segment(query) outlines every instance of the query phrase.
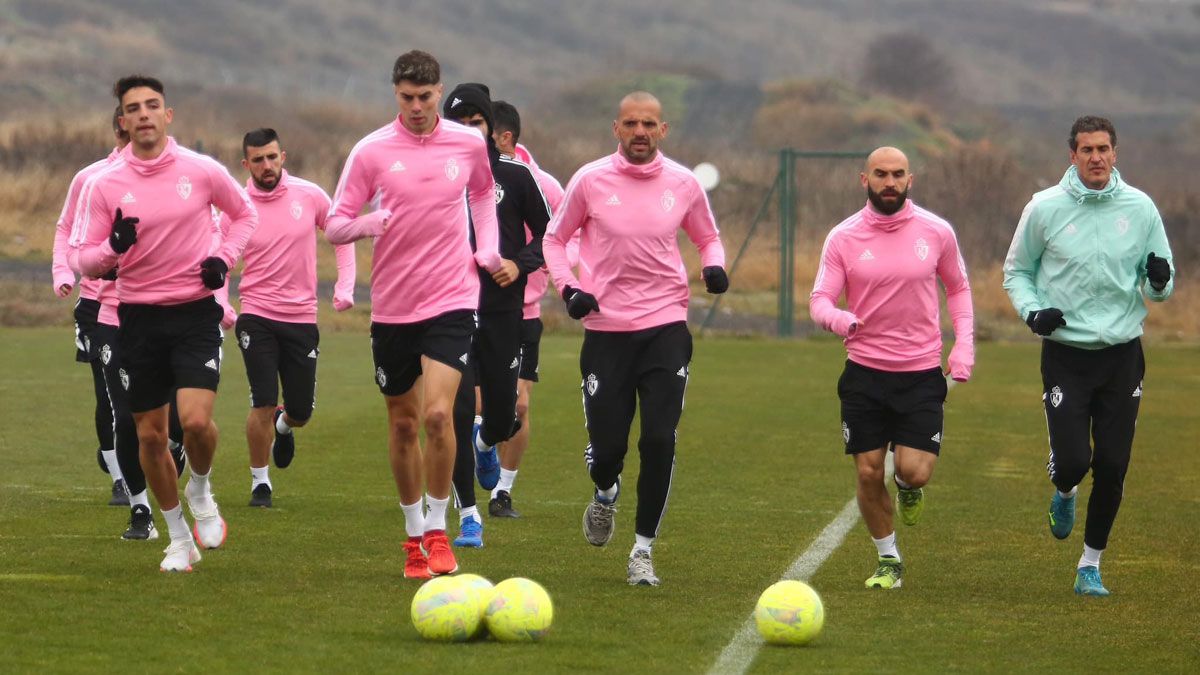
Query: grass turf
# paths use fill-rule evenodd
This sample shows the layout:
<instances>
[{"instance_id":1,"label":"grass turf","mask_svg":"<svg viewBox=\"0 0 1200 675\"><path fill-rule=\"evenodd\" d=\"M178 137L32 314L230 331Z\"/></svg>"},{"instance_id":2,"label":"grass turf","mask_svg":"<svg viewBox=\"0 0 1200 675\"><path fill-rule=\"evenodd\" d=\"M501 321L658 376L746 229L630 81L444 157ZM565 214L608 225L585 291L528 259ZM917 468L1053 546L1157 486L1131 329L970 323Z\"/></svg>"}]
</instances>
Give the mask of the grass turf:
<instances>
[{"instance_id":1,"label":"grass turf","mask_svg":"<svg viewBox=\"0 0 1200 675\"><path fill-rule=\"evenodd\" d=\"M152 543L121 541L127 511L107 506L108 480L95 469L89 369L71 362L71 335L62 329L2 329L0 338L0 604L0 671L363 671L404 669L419 672L706 671L748 616L760 591L777 579L853 495L853 465L841 453L835 384L845 352L835 341L699 340L680 431L675 483L655 560L664 585L654 590L625 585L625 559L632 541L633 489L623 499L613 544L597 550L582 540L579 520L590 491L583 464L584 431L578 393L578 336L547 336L542 349L542 381L533 392L533 441L513 494L521 521L485 520L485 549L458 552L461 568L494 580L523 575L543 583L555 601L555 625L547 641L536 645L422 643L408 621L409 603L418 583L401 579L403 524L387 462L383 403L373 384L367 336L340 332L324 336L315 422L297 433L297 461L287 471L273 470L275 509L248 509L249 483L243 428L247 398L242 363L230 346L215 418L223 432L212 481L231 531L225 549L207 553L190 576L157 572L166 535ZM1196 446L1200 353L1194 346L1156 345L1147 348L1149 370L1126 496L1103 567L1111 599L1079 599L1070 591L1083 523L1065 543L1052 539L1044 521L1050 493L1035 344L981 345L975 381L953 389L946 407L945 450L935 471L922 524L897 531L907 567L904 588L890 594L861 588L874 566L874 550L860 521L811 581L824 597L828 620L823 634L807 649L763 648L750 671L839 671L1187 672L1200 661L1196 599L1198 515ZM635 428L625 479L633 487L637 469Z\"/></svg>"}]
</instances>

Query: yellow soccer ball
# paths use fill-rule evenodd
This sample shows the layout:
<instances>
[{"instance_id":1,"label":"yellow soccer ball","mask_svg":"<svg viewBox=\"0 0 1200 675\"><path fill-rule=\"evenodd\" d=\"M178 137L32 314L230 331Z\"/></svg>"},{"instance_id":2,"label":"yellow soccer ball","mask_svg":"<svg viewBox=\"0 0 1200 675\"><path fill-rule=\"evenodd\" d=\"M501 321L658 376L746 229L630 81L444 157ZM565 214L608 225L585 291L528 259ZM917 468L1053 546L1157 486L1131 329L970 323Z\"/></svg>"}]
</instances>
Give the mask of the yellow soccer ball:
<instances>
[{"instance_id":1,"label":"yellow soccer ball","mask_svg":"<svg viewBox=\"0 0 1200 675\"><path fill-rule=\"evenodd\" d=\"M789 645L805 645L820 633L824 622L824 611L822 602L816 591L802 581L785 580L774 584L762 593L757 603L754 615L758 631L765 641L772 644Z\"/></svg>"},{"instance_id":2,"label":"yellow soccer ball","mask_svg":"<svg viewBox=\"0 0 1200 675\"><path fill-rule=\"evenodd\" d=\"M478 606L480 619L477 630L472 637L476 637L483 634L486 629L485 614L494 593L494 585L487 578L474 574L467 573L458 575L454 578L473 595Z\"/></svg>"},{"instance_id":3,"label":"yellow soccer ball","mask_svg":"<svg viewBox=\"0 0 1200 675\"><path fill-rule=\"evenodd\" d=\"M436 641L465 641L477 633L481 619L478 601L478 594L454 577L440 576L425 582L413 597L411 608L411 617L414 628L424 639Z\"/></svg>"},{"instance_id":4,"label":"yellow soccer ball","mask_svg":"<svg viewBox=\"0 0 1200 675\"><path fill-rule=\"evenodd\" d=\"M540 584L525 578L510 578L496 585L486 611L486 622L489 632L500 642L526 642L540 640L549 632L553 618L553 605L547 592Z\"/></svg>"}]
</instances>

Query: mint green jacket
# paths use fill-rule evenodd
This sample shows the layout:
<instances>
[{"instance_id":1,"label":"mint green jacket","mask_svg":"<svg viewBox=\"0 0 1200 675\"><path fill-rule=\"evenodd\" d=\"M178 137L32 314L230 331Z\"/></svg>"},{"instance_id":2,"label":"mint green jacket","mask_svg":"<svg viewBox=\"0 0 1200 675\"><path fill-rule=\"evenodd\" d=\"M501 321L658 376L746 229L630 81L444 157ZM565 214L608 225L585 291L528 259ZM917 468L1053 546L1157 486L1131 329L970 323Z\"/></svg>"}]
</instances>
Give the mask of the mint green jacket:
<instances>
[{"instance_id":1,"label":"mint green jacket","mask_svg":"<svg viewBox=\"0 0 1200 675\"><path fill-rule=\"evenodd\" d=\"M1055 330L1047 339L1080 348L1095 349L1127 342L1142 335L1146 309L1144 297L1160 302L1171 296L1176 270L1162 221L1155 204L1145 193L1124 183L1114 167L1109 183L1102 190L1091 190L1080 182L1075 166L1069 168L1058 185L1036 193L1024 209L1005 260L1003 285L1022 320L1032 311L1053 307L1063 310L1066 325ZM1169 261L1173 277L1162 291L1155 291L1146 279L1146 259L1150 252Z\"/></svg>"}]
</instances>

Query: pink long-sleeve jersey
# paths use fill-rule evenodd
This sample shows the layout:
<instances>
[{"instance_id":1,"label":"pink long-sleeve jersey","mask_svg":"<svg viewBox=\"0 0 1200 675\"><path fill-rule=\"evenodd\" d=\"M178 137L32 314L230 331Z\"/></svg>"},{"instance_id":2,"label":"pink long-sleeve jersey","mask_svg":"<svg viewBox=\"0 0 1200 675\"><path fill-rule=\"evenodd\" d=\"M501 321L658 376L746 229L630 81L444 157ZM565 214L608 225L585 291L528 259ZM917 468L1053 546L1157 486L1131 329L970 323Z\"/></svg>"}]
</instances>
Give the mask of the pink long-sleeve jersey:
<instances>
[{"instance_id":1,"label":"pink long-sleeve jersey","mask_svg":"<svg viewBox=\"0 0 1200 675\"><path fill-rule=\"evenodd\" d=\"M120 149L114 148L107 157L85 167L75 174L69 186L68 192L57 222L52 255L52 270L53 286L56 293L63 284L75 284L78 267L77 251L75 257L71 256L72 250L69 242L76 216L76 208L79 197L88 179L120 157ZM98 300L102 286L113 282L81 276L79 283L79 298Z\"/></svg>"},{"instance_id":2,"label":"pink long-sleeve jersey","mask_svg":"<svg viewBox=\"0 0 1200 675\"><path fill-rule=\"evenodd\" d=\"M699 250L703 266L724 266L724 251L707 196L690 170L658 153L652 161L641 165L631 164L619 151L582 167L569 182L560 209L554 214L542 244L550 274L557 288L569 286L595 295L601 308L582 319L588 330L629 332L686 320L689 297L688 276L677 245L677 232L681 227ZM579 255L580 278L575 278L565 248L576 230L582 230Z\"/></svg>"},{"instance_id":3,"label":"pink long-sleeve jersey","mask_svg":"<svg viewBox=\"0 0 1200 675\"><path fill-rule=\"evenodd\" d=\"M398 119L363 138L349 154L336 190L326 227L326 237L331 243L340 244L375 236L371 276L372 321L396 324L416 323L453 310L477 310L480 286L477 265L493 273L500 268L494 182L485 141L477 130L440 118L430 134L419 136L406 129ZM472 255L468 233L468 202L474 218L476 250ZM371 212L360 215L369 204Z\"/></svg>"},{"instance_id":4,"label":"pink long-sleeve jersey","mask_svg":"<svg viewBox=\"0 0 1200 675\"><path fill-rule=\"evenodd\" d=\"M232 269L257 225L257 214L248 197L223 166L211 158L179 146L169 137L165 150L155 159L143 160L134 156L131 145L124 148L119 159L90 178L81 195L70 243L79 249L79 266L84 273L95 277L120 264L116 289L121 303L172 305L194 301L214 294L200 280L200 263L210 255L213 233L212 206L230 215L232 223L230 233L216 253ZM136 242L125 254L117 255L108 241L117 208L127 217L138 217Z\"/></svg>"},{"instance_id":5,"label":"pink long-sleeve jersey","mask_svg":"<svg viewBox=\"0 0 1200 675\"><path fill-rule=\"evenodd\" d=\"M528 275L524 296L523 309L523 319L532 319L540 317L540 302L549 284L549 275L547 270L544 266ZM538 168L536 164L529 161L530 165L541 190L547 201L552 215L559 210L564 195L564 191L560 183L550 174ZM526 228L527 239L533 236L530 230ZM577 237L575 241L576 259L578 250Z\"/></svg>"},{"instance_id":6,"label":"pink long-sleeve jersey","mask_svg":"<svg viewBox=\"0 0 1200 675\"><path fill-rule=\"evenodd\" d=\"M277 321L297 323L315 323L317 319L317 273L316 230L324 230L331 202L324 190L316 184L289 174L284 170L275 189L267 191L257 188L252 179L247 181L246 190L258 213L259 223L246 246L243 256L244 264L238 288L241 299L241 312L253 314ZM356 270L354 243L335 246L338 275L334 291L335 298L352 299ZM223 216L222 231L226 229Z\"/></svg>"},{"instance_id":7,"label":"pink long-sleeve jersey","mask_svg":"<svg viewBox=\"0 0 1200 675\"><path fill-rule=\"evenodd\" d=\"M869 204L834 228L826 238L810 302L810 317L824 328L844 337L850 360L867 367L894 372L921 371L941 366L942 342L939 318L938 279L946 288L947 304L954 326L956 344L950 358L951 374L957 380L967 380L973 365L973 311L967 271L952 227L943 219L909 201L895 215L883 216ZM848 311L839 309L835 304L845 290Z\"/></svg>"}]
</instances>

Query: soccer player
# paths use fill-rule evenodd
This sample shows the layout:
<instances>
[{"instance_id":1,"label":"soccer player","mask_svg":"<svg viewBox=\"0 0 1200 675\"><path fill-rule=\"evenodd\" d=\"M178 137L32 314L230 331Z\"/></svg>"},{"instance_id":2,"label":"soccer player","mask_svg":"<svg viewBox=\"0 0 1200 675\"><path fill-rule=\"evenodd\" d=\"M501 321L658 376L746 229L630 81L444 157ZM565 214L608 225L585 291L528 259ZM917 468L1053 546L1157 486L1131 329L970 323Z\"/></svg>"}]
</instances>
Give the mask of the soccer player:
<instances>
[{"instance_id":1,"label":"soccer player","mask_svg":"<svg viewBox=\"0 0 1200 675\"><path fill-rule=\"evenodd\" d=\"M528 275L543 267L542 238L550 218L550 209L530 166L501 154L495 143L492 104L488 87L470 82L459 86L445 98L444 117L481 130L486 140L495 184L494 209L499 228L499 248L503 269L494 275L481 270L478 325L472 346L479 396L480 420L471 437L474 453L463 453L461 440L455 466L455 492L459 502L460 535L454 542L460 546L482 546L482 522L479 517L469 468L473 464L481 485L486 489L495 489L501 473L495 445L512 437L517 423L517 389L521 360L522 307ZM456 419L470 417L473 409L460 404L456 411Z\"/></svg>"},{"instance_id":2,"label":"soccer player","mask_svg":"<svg viewBox=\"0 0 1200 675\"><path fill-rule=\"evenodd\" d=\"M520 515L513 507L511 495L522 458L529 445L531 426L529 411L533 385L538 379L540 343L543 327L540 317L541 300L549 283L549 273L543 267L528 274L523 302L516 411L519 426L513 437L499 446L500 474L498 483L492 492L488 507L490 516L516 518ZM516 157L530 166L552 212L558 210L563 196L563 188L552 175L540 169L526 149L523 156L518 157L521 122L519 112L512 104L505 101L493 101L494 130L493 137L502 156ZM578 236L567 249L573 268L578 258Z\"/></svg>"},{"instance_id":3,"label":"soccer player","mask_svg":"<svg viewBox=\"0 0 1200 675\"><path fill-rule=\"evenodd\" d=\"M636 406L641 405L640 471L637 489L636 535L626 571L629 584L658 586L651 553L666 507L674 469L676 429L681 415L693 341L686 324L690 286L677 243L677 231L682 228L700 252L707 291L723 294L728 288L723 246L706 194L690 170L663 156L657 147L668 131L658 99L640 90L622 98L613 128L619 150L582 167L568 184L561 208L555 213L543 242L547 265L572 318L583 320L585 334L580 356L584 410L589 439L585 458L595 490L583 516L583 531L588 543L603 547L612 537L629 432ZM581 230L579 279L571 270L565 248L576 230Z\"/></svg>"},{"instance_id":4,"label":"soccer player","mask_svg":"<svg viewBox=\"0 0 1200 675\"><path fill-rule=\"evenodd\" d=\"M241 311L234 328L244 360L251 393L251 408L245 425L252 478L250 506L271 507L273 487L268 474L271 455L280 470L291 465L295 451L294 429L305 426L313 414L318 356L316 231L324 229L332 200L318 185L289 174L284 167L286 156L275 129L261 128L244 134L242 166L251 174L245 188L259 216L259 224L243 251L244 265L239 284ZM335 246L338 275L332 303L338 312L352 308L356 268L354 244ZM284 405L277 407L281 382Z\"/></svg>"},{"instance_id":5,"label":"soccer player","mask_svg":"<svg viewBox=\"0 0 1200 675\"><path fill-rule=\"evenodd\" d=\"M1065 540L1073 529L1077 488L1091 468L1094 483L1088 502L1083 551L1077 567L1073 591L1086 596L1108 596L1098 568L1122 499L1124 478L1129 464L1145 369L1141 338L1146 311L1145 298L1161 303L1173 293L1173 257L1158 210L1148 195L1124 182L1116 166L1117 134L1110 120L1088 115L1075 120L1068 139L1070 165L1059 184L1035 194L1022 213L1004 265L1004 286L1018 313L1034 333L1042 337L1041 368L1044 406L1049 436L1048 476L1056 489L1049 508L1049 527L1054 537Z\"/></svg>"},{"instance_id":6,"label":"soccer player","mask_svg":"<svg viewBox=\"0 0 1200 675\"><path fill-rule=\"evenodd\" d=\"M371 279L372 317L371 334L376 380L387 406L389 454L407 530L405 576L412 579L452 573L458 566L444 530L455 459L455 432L451 408L464 370L470 367L470 351L480 290L478 267L493 275L506 270L498 252L494 182L485 141L478 131L437 116L443 89L438 61L426 52L413 50L398 57L391 75L399 111L396 119L362 139L348 155L325 228L328 241L338 244L374 237ZM472 216L476 248L473 255L468 235L468 204ZM422 426L427 438L423 454L417 435ZM421 502L424 486L428 513Z\"/></svg>"},{"instance_id":7,"label":"soccer player","mask_svg":"<svg viewBox=\"0 0 1200 675\"><path fill-rule=\"evenodd\" d=\"M894 451L896 502L902 521L910 526L918 524L924 508L923 489L930 479L943 440L943 406L948 386L943 372L938 290L939 280L946 289L946 303L954 326L955 344L949 356L950 376L956 381L968 381L974 364L972 299L966 269L951 225L907 198L914 179L906 155L894 147L881 147L870 153L859 179L869 201L862 209L835 227L826 238L809 306L814 322L844 338L849 357L838 383L845 453L855 458L858 506L878 552L877 570L865 583L868 588L892 589L901 587L904 567L893 526L893 508L885 482L885 455ZM835 305L844 291L848 309Z\"/></svg>"},{"instance_id":8,"label":"soccer player","mask_svg":"<svg viewBox=\"0 0 1200 675\"><path fill-rule=\"evenodd\" d=\"M228 530L211 492L209 477L219 434L212 418L221 358L221 311L212 294L224 284L228 268L237 261L258 220L250 200L224 168L212 159L181 147L166 133L174 113L166 104L162 82L150 76L132 75L119 79L113 90L122 108L121 123L132 139L119 158L90 179L81 194L72 242L79 250L79 265L86 274L99 275L119 266L116 288L119 302L121 368L119 379L126 390L139 441L141 465L167 523L171 541L159 569L184 572L201 559L195 540L208 549L222 546ZM179 414L184 431L192 475L184 491L195 522L195 539L189 530L177 495L177 476L167 448L168 402L175 388ZM211 255L213 205L231 216L231 231L217 255Z\"/></svg>"}]
</instances>

